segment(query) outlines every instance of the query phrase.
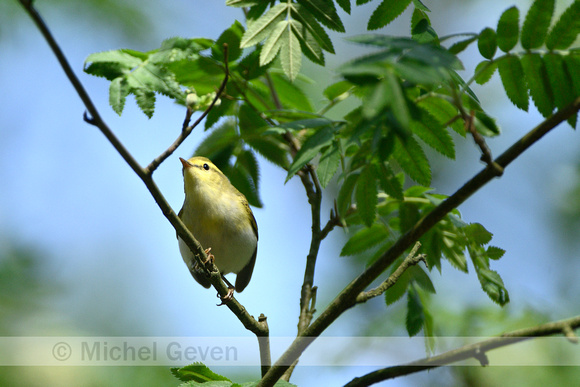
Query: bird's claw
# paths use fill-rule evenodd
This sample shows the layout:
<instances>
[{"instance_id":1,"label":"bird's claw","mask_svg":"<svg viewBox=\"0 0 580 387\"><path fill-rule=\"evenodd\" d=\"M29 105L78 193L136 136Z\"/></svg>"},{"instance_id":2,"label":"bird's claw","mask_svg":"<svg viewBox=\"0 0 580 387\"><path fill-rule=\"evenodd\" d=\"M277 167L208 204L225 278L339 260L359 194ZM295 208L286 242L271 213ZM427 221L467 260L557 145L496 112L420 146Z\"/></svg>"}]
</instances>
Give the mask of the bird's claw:
<instances>
[{"instance_id":1,"label":"bird's claw","mask_svg":"<svg viewBox=\"0 0 580 387\"><path fill-rule=\"evenodd\" d=\"M234 292L234 288L232 287L228 287L228 291L226 295L225 296L221 297L218 292L218 298L220 298L221 302L220 304L217 304L217 306L221 306L227 304L233 297Z\"/></svg>"}]
</instances>

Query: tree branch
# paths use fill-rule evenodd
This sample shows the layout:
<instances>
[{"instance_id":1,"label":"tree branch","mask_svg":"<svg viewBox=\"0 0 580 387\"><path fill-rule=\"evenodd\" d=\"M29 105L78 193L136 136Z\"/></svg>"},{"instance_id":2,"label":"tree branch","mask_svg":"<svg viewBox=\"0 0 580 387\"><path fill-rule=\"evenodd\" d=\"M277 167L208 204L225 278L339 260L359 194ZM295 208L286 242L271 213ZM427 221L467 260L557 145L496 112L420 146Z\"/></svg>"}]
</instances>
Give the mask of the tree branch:
<instances>
[{"instance_id":1,"label":"tree branch","mask_svg":"<svg viewBox=\"0 0 580 387\"><path fill-rule=\"evenodd\" d=\"M469 345L434 356L422 359L403 365L389 367L375 371L361 377L354 378L352 381L345 385L345 387L361 387L366 386L386 380L450 364L471 358L475 358L484 366L489 364L487 359L486 352L498 348L506 346L537 337L565 334L566 338L575 329L580 328L580 315L572 318L555 322L546 323L538 326L505 333L500 336L477 343ZM577 337L573 336L577 341Z\"/></svg>"},{"instance_id":2,"label":"tree branch","mask_svg":"<svg viewBox=\"0 0 580 387\"><path fill-rule=\"evenodd\" d=\"M104 135L143 182L151 194L164 215L175 229L177 233L192 251L197 263L209 270L211 283L222 297L228 293L228 288L222 279L218 269L211 261L207 260L207 256L201 246L171 207L164 197L152 178L150 171L142 168L102 119L96 108L82 84L73 71L64 54L40 15L34 7L31 1L18 0L37 26L48 43L68 78L90 114L84 113L84 120L88 123L97 127ZM262 342L268 343L268 340L262 340L270 335L265 317L257 322L236 299L233 298L226 304L247 329L254 333L260 341L260 350L266 350ZM262 359L270 360L269 345L266 353L261 353ZM271 364L263 364L264 373ZM227 79L227 74L222 86Z\"/></svg>"},{"instance_id":3,"label":"tree branch","mask_svg":"<svg viewBox=\"0 0 580 387\"><path fill-rule=\"evenodd\" d=\"M419 220L409 231L399 238L391 248L341 291L337 296L315 321L303 332L301 336L317 337L344 312L356 304L356 297L407 249L452 210L456 208L487 183L497 176L497 171L492 167L488 165L453 194L436 207L428 214ZM505 169L508 165L548 132L580 110L580 98L576 98L572 103L555 113L525 135L495 160L498 165ZM292 364L308 346L311 341L303 340L298 337L272 367L268 373L258 385L263 386L272 386L281 376L288 367L287 363Z\"/></svg>"},{"instance_id":4,"label":"tree branch","mask_svg":"<svg viewBox=\"0 0 580 387\"><path fill-rule=\"evenodd\" d=\"M409 267L417 264L422 260L426 265L425 257L423 254L417 255L417 252L421 246L421 242L416 242L416 244L408 255L394 272L382 283L377 287L368 291L359 293L356 299L356 303L363 303L372 298L379 296L385 292L397 282L400 277Z\"/></svg>"}]
</instances>

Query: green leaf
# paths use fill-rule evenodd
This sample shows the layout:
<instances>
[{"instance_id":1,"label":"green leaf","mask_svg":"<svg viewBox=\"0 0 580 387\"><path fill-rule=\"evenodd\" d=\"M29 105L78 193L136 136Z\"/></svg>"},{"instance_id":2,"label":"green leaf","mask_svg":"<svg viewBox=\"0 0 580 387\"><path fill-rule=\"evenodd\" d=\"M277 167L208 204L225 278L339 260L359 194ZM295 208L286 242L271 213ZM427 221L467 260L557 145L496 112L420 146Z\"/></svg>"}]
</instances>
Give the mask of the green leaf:
<instances>
[{"instance_id":1,"label":"green leaf","mask_svg":"<svg viewBox=\"0 0 580 387\"><path fill-rule=\"evenodd\" d=\"M245 196L251 206L261 208L263 205L259 196L259 193L257 185L258 182L252 178L251 171L247 169L243 164L236 161L236 164L231 168L227 169L223 169L224 174L228 177L231 183ZM256 164L255 168L257 168Z\"/></svg>"},{"instance_id":2,"label":"green leaf","mask_svg":"<svg viewBox=\"0 0 580 387\"><path fill-rule=\"evenodd\" d=\"M450 46L448 49L449 52L456 55L462 52L472 43L477 39L479 44L478 36L476 35L475 35L457 42Z\"/></svg>"},{"instance_id":3,"label":"green leaf","mask_svg":"<svg viewBox=\"0 0 580 387\"><path fill-rule=\"evenodd\" d=\"M292 4L292 12L291 14L293 18L301 22L301 23L320 46L323 49L331 53L335 53L334 48L332 42L329 37L325 30L320 26L318 22L314 17L307 9L303 7L298 4Z\"/></svg>"},{"instance_id":4,"label":"green leaf","mask_svg":"<svg viewBox=\"0 0 580 387\"><path fill-rule=\"evenodd\" d=\"M150 91L145 91L141 89L134 90L136 102L139 107L148 118L151 118L154 112L155 100L155 94Z\"/></svg>"},{"instance_id":5,"label":"green leaf","mask_svg":"<svg viewBox=\"0 0 580 387\"><path fill-rule=\"evenodd\" d=\"M543 57L554 98L555 105L559 110L565 107L573 101L575 97L573 81L564 64L563 57L555 53L548 53ZM576 120L576 114L567 121L574 129Z\"/></svg>"},{"instance_id":6,"label":"green leaf","mask_svg":"<svg viewBox=\"0 0 580 387\"><path fill-rule=\"evenodd\" d=\"M286 170L288 169L290 163L288 157L289 150L287 145L281 140L277 140L273 138L264 136L254 136L245 139L245 143L269 161L281 167Z\"/></svg>"},{"instance_id":7,"label":"green leaf","mask_svg":"<svg viewBox=\"0 0 580 387\"><path fill-rule=\"evenodd\" d=\"M509 302L509 295L507 290L499 274L495 271L484 268L477 268L478 279L479 279L483 289L487 294L491 300L503 306Z\"/></svg>"},{"instance_id":8,"label":"green leaf","mask_svg":"<svg viewBox=\"0 0 580 387\"><path fill-rule=\"evenodd\" d=\"M440 125L448 125L455 118L459 116L457 108L448 101L442 98L434 97L426 98L419 102L419 106L427 111L439 121ZM449 125L453 130L459 134L465 137L465 129L461 119L456 119Z\"/></svg>"},{"instance_id":9,"label":"green leaf","mask_svg":"<svg viewBox=\"0 0 580 387\"><path fill-rule=\"evenodd\" d=\"M492 238L493 234L486 230L484 226L479 223L472 223L467 226L463 228L463 232L470 241L475 243L478 245L484 245L490 242Z\"/></svg>"},{"instance_id":10,"label":"green leaf","mask_svg":"<svg viewBox=\"0 0 580 387\"><path fill-rule=\"evenodd\" d=\"M222 32L222 33L212 48L212 56L216 61L224 62L223 47L226 43L228 47L228 61L231 62L235 61L240 58L242 51L240 47L241 38L244 32L244 29L240 22L235 21L231 27Z\"/></svg>"},{"instance_id":11,"label":"green leaf","mask_svg":"<svg viewBox=\"0 0 580 387\"><path fill-rule=\"evenodd\" d=\"M548 117L552 114L554 107L554 97L553 97L548 76L542 57L539 54L532 53L522 56L521 61L530 94L538 110L544 117Z\"/></svg>"},{"instance_id":12,"label":"green leaf","mask_svg":"<svg viewBox=\"0 0 580 387\"><path fill-rule=\"evenodd\" d=\"M480 85L487 83L491 78L495 72L497 68L497 62L493 61L484 60L477 65L475 69L475 82Z\"/></svg>"},{"instance_id":13,"label":"green leaf","mask_svg":"<svg viewBox=\"0 0 580 387\"><path fill-rule=\"evenodd\" d=\"M340 32L345 32L344 26L337 12L332 0L297 0L297 2L303 6L311 12L318 21L319 21L324 25L332 30Z\"/></svg>"},{"instance_id":14,"label":"green leaf","mask_svg":"<svg viewBox=\"0 0 580 387\"><path fill-rule=\"evenodd\" d=\"M428 145L443 155L452 159L455 159L455 151L453 139L444 127L426 110L421 110L420 121L412 121L410 127L412 132L416 134Z\"/></svg>"},{"instance_id":15,"label":"green leaf","mask_svg":"<svg viewBox=\"0 0 580 387\"><path fill-rule=\"evenodd\" d=\"M337 198L337 206L338 212L343 219L346 215L346 213L350 207L352 202L352 195L356 184L361 173L352 173L346 177L339 191Z\"/></svg>"},{"instance_id":16,"label":"green leaf","mask_svg":"<svg viewBox=\"0 0 580 387\"><path fill-rule=\"evenodd\" d=\"M270 76L281 103L285 107L289 109L293 109L304 112L313 112L313 108L310 99L297 84L297 82L291 82L288 78L284 77L282 73L270 72ZM327 119L325 123L329 123Z\"/></svg>"},{"instance_id":17,"label":"green leaf","mask_svg":"<svg viewBox=\"0 0 580 387\"><path fill-rule=\"evenodd\" d=\"M561 50L569 48L577 38L578 34L580 34L580 17L577 16L580 14L580 1L576 0L562 13L559 19L550 31L546 40L546 47L550 50L560 49Z\"/></svg>"},{"instance_id":18,"label":"green leaf","mask_svg":"<svg viewBox=\"0 0 580 387\"><path fill-rule=\"evenodd\" d=\"M522 110L527 111L529 103L528 90L522 65L518 57L513 55L508 55L498 61L498 69L505 90L508 97L513 104Z\"/></svg>"},{"instance_id":19,"label":"green leaf","mask_svg":"<svg viewBox=\"0 0 580 387\"><path fill-rule=\"evenodd\" d=\"M387 25L398 17L408 7L412 0L383 0L379 6L375 10L371 16L367 25L367 30L375 30L383 27Z\"/></svg>"},{"instance_id":20,"label":"green leaf","mask_svg":"<svg viewBox=\"0 0 580 387\"><path fill-rule=\"evenodd\" d=\"M489 246L486 251L486 254L488 258L494 260L498 260L505 254L505 250L498 247L493 246Z\"/></svg>"},{"instance_id":21,"label":"green leaf","mask_svg":"<svg viewBox=\"0 0 580 387\"><path fill-rule=\"evenodd\" d=\"M363 228L351 236L347 242L346 242L341 251L340 256L347 256L359 254L385 241L389 237L390 233L387 227L381 224L375 223L368 227Z\"/></svg>"},{"instance_id":22,"label":"green leaf","mask_svg":"<svg viewBox=\"0 0 580 387\"><path fill-rule=\"evenodd\" d=\"M114 111L120 116L123 110L125 104L126 98L129 92L125 78L119 77L111 81L109 89L109 102Z\"/></svg>"},{"instance_id":23,"label":"green leaf","mask_svg":"<svg viewBox=\"0 0 580 387\"><path fill-rule=\"evenodd\" d=\"M280 56L280 58L283 70L290 80L294 80L298 74L301 66L301 50L300 43L295 35L294 35L289 28L285 30L283 38Z\"/></svg>"},{"instance_id":24,"label":"green leaf","mask_svg":"<svg viewBox=\"0 0 580 387\"><path fill-rule=\"evenodd\" d=\"M506 53L513 49L517 43L519 35L519 10L514 6L507 9L501 16L498 22L497 31L497 44L500 49Z\"/></svg>"},{"instance_id":25,"label":"green leaf","mask_svg":"<svg viewBox=\"0 0 580 387\"><path fill-rule=\"evenodd\" d=\"M293 33L297 38L300 43L302 51L311 61L320 65L324 66L325 62L324 55L322 49L317 41L307 29L299 22L293 19L290 24Z\"/></svg>"},{"instance_id":26,"label":"green leaf","mask_svg":"<svg viewBox=\"0 0 580 387\"><path fill-rule=\"evenodd\" d=\"M237 156L236 162L236 166L240 166L244 168L249 174L257 191L259 188L259 166L256 157L252 151L248 150L242 150Z\"/></svg>"},{"instance_id":27,"label":"green leaf","mask_svg":"<svg viewBox=\"0 0 580 387\"><path fill-rule=\"evenodd\" d=\"M324 152L322 154L316 170L322 188L325 188L336 172L338 168L340 160L340 153L338 149L335 145L332 145Z\"/></svg>"},{"instance_id":28,"label":"green leaf","mask_svg":"<svg viewBox=\"0 0 580 387\"><path fill-rule=\"evenodd\" d=\"M404 139L396 136L395 146L393 154L394 158L403 170L408 175L419 184L425 186L429 186L431 181L431 170L427 159L422 149L415 139L410 136Z\"/></svg>"},{"instance_id":29,"label":"green leaf","mask_svg":"<svg viewBox=\"0 0 580 387\"><path fill-rule=\"evenodd\" d=\"M232 152L234 145L240 140L237 134L232 120L228 120L218 127L210 132L210 133L200 144L193 154L206 157L216 163L216 159L228 159Z\"/></svg>"},{"instance_id":30,"label":"green leaf","mask_svg":"<svg viewBox=\"0 0 580 387\"><path fill-rule=\"evenodd\" d=\"M289 28L290 22L286 20L281 20L283 21L278 22L272 30L261 51L260 58L260 66L266 65L272 61L277 55L284 43L284 40L287 39Z\"/></svg>"},{"instance_id":31,"label":"green leaf","mask_svg":"<svg viewBox=\"0 0 580 387\"><path fill-rule=\"evenodd\" d=\"M415 7L411 20L411 33L412 39L420 43L427 44L439 45L439 38L437 34L431 25L430 19L425 11ZM451 50L448 51L453 53Z\"/></svg>"},{"instance_id":32,"label":"green leaf","mask_svg":"<svg viewBox=\"0 0 580 387\"><path fill-rule=\"evenodd\" d=\"M285 3L281 3L276 5L258 19L252 22L248 22L248 26L241 40L240 47L243 49L259 43L270 35L278 23L283 20L287 12L289 4Z\"/></svg>"},{"instance_id":33,"label":"green leaf","mask_svg":"<svg viewBox=\"0 0 580 387\"><path fill-rule=\"evenodd\" d=\"M567 72L571 77L574 88L575 95L580 96L580 56L571 54L570 54L563 57L567 71Z\"/></svg>"},{"instance_id":34,"label":"green leaf","mask_svg":"<svg viewBox=\"0 0 580 387\"><path fill-rule=\"evenodd\" d=\"M468 272L467 260L463 252L465 247L457 242L459 241L453 240L445 236L443 239L442 251L444 255L451 264L455 268L466 273Z\"/></svg>"},{"instance_id":35,"label":"green leaf","mask_svg":"<svg viewBox=\"0 0 580 387\"><path fill-rule=\"evenodd\" d=\"M217 374L211 371L208 367L201 363L198 362L196 363L179 368L171 368L171 373L178 379L184 382L193 381L201 383L212 381L226 381L231 382L227 377Z\"/></svg>"},{"instance_id":36,"label":"green leaf","mask_svg":"<svg viewBox=\"0 0 580 387\"><path fill-rule=\"evenodd\" d=\"M390 196L399 200L403 200L403 189L402 185L399 180L395 175L390 166L382 162L377 173L379 184L382 190Z\"/></svg>"},{"instance_id":37,"label":"green leaf","mask_svg":"<svg viewBox=\"0 0 580 387\"><path fill-rule=\"evenodd\" d=\"M488 27L482 30L479 35L478 40L478 48L481 55L485 58L491 60L494 56L497 49L497 39L496 34L494 30Z\"/></svg>"},{"instance_id":38,"label":"green leaf","mask_svg":"<svg viewBox=\"0 0 580 387\"><path fill-rule=\"evenodd\" d=\"M350 91L353 89L353 85L347 81L341 81L334 83L329 86L323 91L323 95L330 101L337 100L341 100L345 98L350 95Z\"/></svg>"},{"instance_id":39,"label":"green leaf","mask_svg":"<svg viewBox=\"0 0 580 387\"><path fill-rule=\"evenodd\" d=\"M305 142L295 156L293 161L290 167L286 178L286 182L315 157L322 148L331 144L336 130L333 125L328 125L320 128L310 137Z\"/></svg>"},{"instance_id":40,"label":"green leaf","mask_svg":"<svg viewBox=\"0 0 580 387\"><path fill-rule=\"evenodd\" d=\"M500 134L501 131L494 118L490 117L490 116L483 112L476 112L475 117L475 127L477 131L484 136L488 137L492 137Z\"/></svg>"},{"instance_id":41,"label":"green leaf","mask_svg":"<svg viewBox=\"0 0 580 387\"><path fill-rule=\"evenodd\" d=\"M427 292L435 294L436 292L435 288L428 274L424 271L422 267L416 265L409 268L411 275L416 284L422 289Z\"/></svg>"},{"instance_id":42,"label":"green leaf","mask_svg":"<svg viewBox=\"0 0 580 387\"><path fill-rule=\"evenodd\" d=\"M521 43L523 48L527 50L540 47L546 38L551 19L554 11L555 0L535 0L532 4L527 14L523 24L521 35Z\"/></svg>"},{"instance_id":43,"label":"green leaf","mask_svg":"<svg viewBox=\"0 0 580 387\"><path fill-rule=\"evenodd\" d=\"M407 307L406 324L406 328L408 333L410 337L417 335L420 331L423 326L425 319L422 303L419 296L417 292L413 287L409 287L407 295Z\"/></svg>"},{"instance_id":44,"label":"green leaf","mask_svg":"<svg viewBox=\"0 0 580 387\"><path fill-rule=\"evenodd\" d=\"M371 163L362 170L358 179L355 193L358 213L367 227L370 227L373 223L376 216L377 199L378 189L377 191L376 177Z\"/></svg>"},{"instance_id":45,"label":"green leaf","mask_svg":"<svg viewBox=\"0 0 580 387\"><path fill-rule=\"evenodd\" d=\"M226 0L226 6L239 7L250 7L256 5L258 2L258 0Z\"/></svg>"}]
</instances>

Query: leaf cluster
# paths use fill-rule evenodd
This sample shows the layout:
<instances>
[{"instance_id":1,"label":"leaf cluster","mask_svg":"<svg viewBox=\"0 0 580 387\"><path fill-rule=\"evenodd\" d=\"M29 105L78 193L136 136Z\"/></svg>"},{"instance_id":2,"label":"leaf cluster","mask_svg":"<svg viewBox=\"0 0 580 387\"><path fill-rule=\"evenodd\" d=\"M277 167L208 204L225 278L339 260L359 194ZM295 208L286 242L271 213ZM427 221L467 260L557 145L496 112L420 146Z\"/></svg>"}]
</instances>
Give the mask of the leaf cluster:
<instances>
[{"instance_id":1,"label":"leaf cluster","mask_svg":"<svg viewBox=\"0 0 580 387\"><path fill-rule=\"evenodd\" d=\"M242 384L233 382L228 378L222 375L216 374L201 362L197 362L186 366L178 368L171 368L171 372L175 378L183 382L180 386L193 386L216 387L253 387L257 385L258 381L242 383ZM293 387L295 385L283 380L281 380L274 384L278 387Z\"/></svg>"},{"instance_id":2,"label":"leaf cluster","mask_svg":"<svg viewBox=\"0 0 580 387\"><path fill-rule=\"evenodd\" d=\"M520 28L520 13L517 7L513 6L504 11L500 17L496 29L487 27L478 34L455 44L450 47L450 51L459 52L463 50L470 44L476 41L480 53L485 59L477 65L474 78L477 83L482 85L488 82L497 69L506 93L511 102L521 110L528 111L530 96L538 111L545 117L549 117L556 109L560 109L567 105L580 95L580 50L571 48L580 32L580 1L576 0L563 12L555 23L551 26L556 0L536 0L529 9ZM575 114L567 122L574 128L578 122Z\"/></svg>"}]
</instances>

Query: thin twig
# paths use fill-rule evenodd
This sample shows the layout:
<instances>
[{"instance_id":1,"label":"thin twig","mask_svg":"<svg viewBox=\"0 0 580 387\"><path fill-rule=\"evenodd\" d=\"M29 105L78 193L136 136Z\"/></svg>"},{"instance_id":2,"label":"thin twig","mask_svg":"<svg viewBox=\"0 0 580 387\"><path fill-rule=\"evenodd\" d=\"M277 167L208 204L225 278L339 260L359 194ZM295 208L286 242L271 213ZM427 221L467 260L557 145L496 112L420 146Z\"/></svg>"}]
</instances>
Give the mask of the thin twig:
<instances>
[{"instance_id":1,"label":"thin twig","mask_svg":"<svg viewBox=\"0 0 580 387\"><path fill-rule=\"evenodd\" d=\"M186 113L186 117L183 124L182 131L172 145L150 163L145 170L148 175L152 175L159 165L173 153L189 135L201 122L215 105L222 94L227 84L229 78L228 55L228 47L227 43L223 43L225 72L224 78L215 96L210 104L192 125L188 125L193 111L188 106Z\"/></svg>"},{"instance_id":2,"label":"thin twig","mask_svg":"<svg viewBox=\"0 0 580 387\"><path fill-rule=\"evenodd\" d=\"M265 377L260 381L259 386L273 386L285 371L302 353L311 342L300 339L304 337L316 338L347 310L356 305L356 297L361 292L397 259L401 254L452 210L456 208L487 183L496 177L496 172L492 167L487 166L453 194L437 206L431 212L421 219L406 233L397 240L388 251L379 258L340 292L337 296L311 325L290 346L272 367ZM494 161L504 169L543 136L580 110L580 96L570 104L557 112L530 131Z\"/></svg>"},{"instance_id":3,"label":"thin twig","mask_svg":"<svg viewBox=\"0 0 580 387\"><path fill-rule=\"evenodd\" d=\"M560 321L543 324L538 326L505 333L500 336L469 345L437 355L418 360L404 365L394 366L375 371L361 377L354 378L352 381L345 385L345 387L359 387L368 386L378 382L450 364L471 358L474 358L479 361L481 365L489 365L486 353L491 350L534 338L561 334L565 333L567 329L570 331L580 328L580 315L572 318Z\"/></svg>"},{"instance_id":4,"label":"thin twig","mask_svg":"<svg viewBox=\"0 0 580 387\"><path fill-rule=\"evenodd\" d=\"M201 246L174 211L166 200L150 175L139 164L113 133L103 120L82 84L73 71L64 54L40 15L34 7L31 1L19 0L22 5L37 26L49 45L71 83L87 109L88 113L84 113L84 120L88 123L97 127L104 135L127 163L144 183L165 216L175 229L177 233L192 251L195 259L203 267L207 257ZM232 311L245 327L259 337L265 337L269 335L267 326L264 322L256 321L236 299L232 298L227 304L228 308ZM220 295L225 296L228 292L228 288L222 279L216 266L212 263L210 269L210 281Z\"/></svg>"},{"instance_id":5,"label":"thin twig","mask_svg":"<svg viewBox=\"0 0 580 387\"><path fill-rule=\"evenodd\" d=\"M416 244L408 255L399 266L385 281L375 288L368 291L362 292L356 297L356 303L364 303L370 299L381 295L394 285L408 268L417 264L422 260L426 265L425 256L422 254L416 255L421 245L421 242L416 242Z\"/></svg>"},{"instance_id":6,"label":"thin twig","mask_svg":"<svg viewBox=\"0 0 580 387\"><path fill-rule=\"evenodd\" d=\"M491 167L496 171L498 177L503 174L503 168L496 163L494 163L492 155L490 150L484 138L477 131L475 127L475 113L472 109L470 115L467 115L463 108L464 107L460 107L461 114L463 115L465 126L465 130L471 134L475 142L479 147L482 153L481 160Z\"/></svg>"}]
</instances>

